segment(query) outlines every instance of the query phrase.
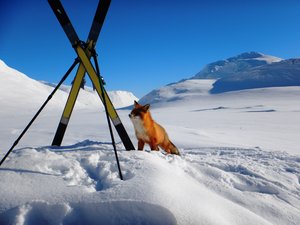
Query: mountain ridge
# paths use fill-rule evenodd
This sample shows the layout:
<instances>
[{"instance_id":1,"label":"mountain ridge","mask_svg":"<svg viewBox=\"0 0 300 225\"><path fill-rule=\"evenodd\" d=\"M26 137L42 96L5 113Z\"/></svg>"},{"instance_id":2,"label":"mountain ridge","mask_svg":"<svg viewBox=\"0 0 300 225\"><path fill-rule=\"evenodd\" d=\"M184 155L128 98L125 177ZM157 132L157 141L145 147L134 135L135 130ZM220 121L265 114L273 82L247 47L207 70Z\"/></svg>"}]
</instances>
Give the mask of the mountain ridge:
<instances>
[{"instance_id":1,"label":"mountain ridge","mask_svg":"<svg viewBox=\"0 0 300 225\"><path fill-rule=\"evenodd\" d=\"M190 78L193 79L217 79L230 75L234 72L240 72L246 69L268 64L272 64L272 63L281 61L284 59L252 51L254 52L245 52L233 57L230 57L224 60L220 60L207 64L202 70L192 77Z\"/></svg>"}]
</instances>

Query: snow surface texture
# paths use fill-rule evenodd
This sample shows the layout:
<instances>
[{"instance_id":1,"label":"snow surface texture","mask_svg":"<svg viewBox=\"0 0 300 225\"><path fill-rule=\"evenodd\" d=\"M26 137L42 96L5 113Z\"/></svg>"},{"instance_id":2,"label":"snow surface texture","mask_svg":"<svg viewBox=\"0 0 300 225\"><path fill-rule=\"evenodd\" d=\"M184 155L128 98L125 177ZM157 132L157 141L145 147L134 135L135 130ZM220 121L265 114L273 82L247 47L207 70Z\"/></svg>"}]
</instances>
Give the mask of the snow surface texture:
<instances>
[{"instance_id":1,"label":"snow surface texture","mask_svg":"<svg viewBox=\"0 0 300 225\"><path fill-rule=\"evenodd\" d=\"M83 104L75 109L65 136L62 147L49 147L60 118L65 99L58 98L43 112L8 158L0 169L0 224L34 225L39 224L63 225L84 224L178 224L216 225L300 224L300 159L299 155L300 111L300 87L257 89L212 95L208 93L215 80L188 80L179 84L173 84L156 91L151 110L153 118L165 127L171 139L180 149L182 157L167 155L162 152L139 151L125 151L116 134L117 146L124 182L119 179L118 171L103 110ZM46 99L33 96L27 104L19 102L25 100L19 95L15 96L12 91L1 84L16 86L10 82L18 80L25 85L28 78L15 72L6 79L0 73L0 103L1 107L0 116L0 156L2 157L27 124L38 106ZM136 144L133 127L128 117L129 109L117 111L132 140ZM46 98L52 89L40 83L31 81L36 85L36 93L49 88L45 93ZM61 95L67 94L62 90Z\"/></svg>"},{"instance_id":2,"label":"snow surface texture","mask_svg":"<svg viewBox=\"0 0 300 225\"><path fill-rule=\"evenodd\" d=\"M185 150L182 157L167 155L157 152L119 151L120 162L124 177L124 182L119 179L113 151L110 145L86 140L81 143L56 149L49 147L17 149L0 170L0 187L1 193L0 224L68 224L206 224L254 224L298 224L300 220L300 191L299 187L300 159L284 153L277 153L265 152L258 149L210 148L201 148Z\"/></svg>"}]
</instances>

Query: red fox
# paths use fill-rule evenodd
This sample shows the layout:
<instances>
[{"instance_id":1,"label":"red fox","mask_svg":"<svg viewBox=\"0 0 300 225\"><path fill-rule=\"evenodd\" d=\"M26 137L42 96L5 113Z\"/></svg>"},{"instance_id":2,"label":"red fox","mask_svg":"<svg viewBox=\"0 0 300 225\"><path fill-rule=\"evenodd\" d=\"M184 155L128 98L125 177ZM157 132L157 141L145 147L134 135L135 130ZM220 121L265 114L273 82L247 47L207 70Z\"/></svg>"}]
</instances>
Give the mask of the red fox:
<instances>
[{"instance_id":1,"label":"red fox","mask_svg":"<svg viewBox=\"0 0 300 225\"><path fill-rule=\"evenodd\" d=\"M149 110L150 106L149 104L143 105L138 104L135 100L134 102L134 107L129 116L133 124L135 129L135 133L138 140L138 150L143 150L145 143L150 145L151 150L159 150L158 146L163 149L168 153L180 155L179 151L175 145L171 142L164 128L154 121L152 118Z\"/></svg>"}]
</instances>

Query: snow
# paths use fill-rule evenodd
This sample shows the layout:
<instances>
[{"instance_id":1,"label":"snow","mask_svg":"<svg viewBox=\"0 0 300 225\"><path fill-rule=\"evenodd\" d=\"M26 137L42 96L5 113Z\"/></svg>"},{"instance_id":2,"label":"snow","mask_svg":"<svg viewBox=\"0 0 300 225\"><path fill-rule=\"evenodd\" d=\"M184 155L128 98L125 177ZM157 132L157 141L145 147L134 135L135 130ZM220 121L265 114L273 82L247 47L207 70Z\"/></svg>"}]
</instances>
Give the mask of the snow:
<instances>
[{"instance_id":1,"label":"snow","mask_svg":"<svg viewBox=\"0 0 300 225\"><path fill-rule=\"evenodd\" d=\"M148 94L141 98L139 102L143 104L149 103L153 104L154 103L163 103L176 101L191 97L198 96L205 96L209 95L209 91L212 87L212 84L216 81L214 80L207 79L203 80L191 79L190 80L186 80L176 83L171 84L154 90L152 91Z\"/></svg>"},{"instance_id":2,"label":"snow","mask_svg":"<svg viewBox=\"0 0 300 225\"><path fill-rule=\"evenodd\" d=\"M267 55L263 55L263 56L255 58L255 60L259 60L264 61L268 64L274 63L275 62L279 62L283 60L283 59L273 56Z\"/></svg>"},{"instance_id":3,"label":"snow","mask_svg":"<svg viewBox=\"0 0 300 225\"><path fill-rule=\"evenodd\" d=\"M118 152L124 181L120 180L113 150L103 110L98 109L93 101L78 101L61 147L50 147L65 101L61 96L67 95L66 91L60 90L26 134L5 162L0 169L0 224L34 225L39 224L172 224L239 225L264 224L293 225L300 224L300 153L299 144L300 122L300 87L267 88L239 91L213 95L208 92L215 80L188 80L155 90L149 97L153 118L165 127L172 141L180 149L182 156L167 155L163 152L150 152L149 147L144 151L126 151L115 132ZM0 154L1 158L27 124L36 110L52 89L48 86L35 81L14 71L8 75L8 67L3 74L3 65L0 65L0 104L2 109L0 113ZM132 141L136 144L133 126L128 116L130 109L121 109L118 113ZM33 96L27 101L25 97L31 94L28 89L33 85L40 96ZM21 92L17 95L13 94L11 87ZM90 94L83 92L82 100ZM16 89L21 83L25 86L21 89ZM127 94L123 92L119 96L126 98Z\"/></svg>"},{"instance_id":4,"label":"snow","mask_svg":"<svg viewBox=\"0 0 300 225\"><path fill-rule=\"evenodd\" d=\"M157 89L140 99L141 104L149 103L152 104L153 113L159 120L167 125L168 130L177 130L173 134L183 147L215 146L213 147L230 146L248 148L258 147L271 151L285 151L294 154L299 154L300 150L299 144L300 122L300 118L298 115L300 111L300 87L283 87L255 89L231 92L219 94L210 94L209 92L215 80L202 80L192 79L170 85ZM166 114L160 113L161 107L167 110ZM179 140L189 140L187 143Z\"/></svg>"},{"instance_id":5,"label":"snow","mask_svg":"<svg viewBox=\"0 0 300 225\"><path fill-rule=\"evenodd\" d=\"M266 152L256 149L233 149L203 148L185 151L183 157L169 156L157 152L125 151L119 151L121 166L125 180L119 180L113 152L110 145L88 141L56 149L50 147L30 148L16 150L1 170L1 207L0 222L6 224L33 224L46 220L50 224L207 224L296 224L300 221L299 206L299 163L299 158L292 157L287 154Z\"/></svg>"},{"instance_id":6,"label":"snow","mask_svg":"<svg viewBox=\"0 0 300 225\"><path fill-rule=\"evenodd\" d=\"M240 60L258 60L263 61L268 64L274 63L275 62L279 62L283 60L281 58L265 54L258 52L246 52L234 57L232 57L227 60L232 61L237 59Z\"/></svg>"}]
</instances>

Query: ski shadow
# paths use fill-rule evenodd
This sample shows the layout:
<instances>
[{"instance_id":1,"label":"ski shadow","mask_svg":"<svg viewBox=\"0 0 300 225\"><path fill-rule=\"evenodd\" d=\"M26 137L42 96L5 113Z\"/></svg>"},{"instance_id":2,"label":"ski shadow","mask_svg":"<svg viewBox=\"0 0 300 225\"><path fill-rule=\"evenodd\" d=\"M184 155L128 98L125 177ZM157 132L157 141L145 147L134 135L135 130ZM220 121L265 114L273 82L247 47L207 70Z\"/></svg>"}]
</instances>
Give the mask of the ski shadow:
<instances>
[{"instance_id":1,"label":"ski shadow","mask_svg":"<svg viewBox=\"0 0 300 225\"><path fill-rule=\"evenodd\" d=\"M245 112L266 112L266 111L269 112L269 110L256 110L261 108L265 106L263 105L252 105L254 106L237 107L231 107L221 106L210 108L201 109L195 110L190 111L193 112L198 112L209 111L226 110L231 110L229 109L236 110L250 110L248 111ZM251 110L252 108L254 110L252 111Z\"/></svg>"},{"instance_id":2,"label":"ski shadow","mask_svg":"<svg viewBox=\"0 0 300 225\"><path fill-rule=\"evenodd\" d=\"M21 173L19 174L25 173L34 174L43 175L52 176L56 176L58 175L43 172L30 170L23 169L13 168L0 168L0 172L8 172Z\"/></svg>"},{"instance_id":3,"label":"ski shadow","mask_svg":"<svg viewBox=\"0 0 300 225\"><path fill-rule=\"evenodd\" d=\"M36 150L49 150L55 152L65 152L84 151L103 150L111 150L113 147L111 142L102 142L94 141L87 139L85 140L74 144L62 146L47 146L36 148ZM123 147L121 147L121 142L116 143L116 144L118 148L123 150Z\"/></svg>"},{"instance_id":4,"label":"ski shadow","mask_svg":"<svg viewBox=\"0 0 300 225\"><path fill-rule=\"evenodd\" d=\"M210 108L195 110L190 111L193 112L198 112L207 111L211 111L220 110L229 109L229 107L226 107L220 106L218 107Z\"/></svg>"},{"instance_id":5,"label":"ski shadow","mask_svg":"<svg viewBox=\"0 0 300 225\"><path fill-rule=\"evenodd\" d=\"M252 110L246 111L244 112L254 113L258 113L263 112L261 113L266 112L268 112L266 113L271 112L276 112L276 110L272 109L267 109L265 110Z\"/></svg>"}]
</instances>

